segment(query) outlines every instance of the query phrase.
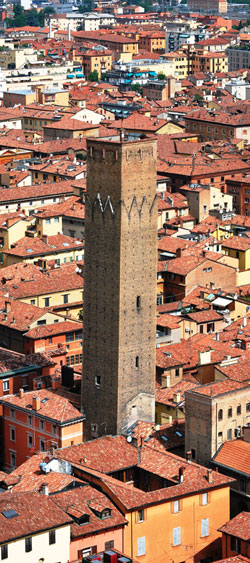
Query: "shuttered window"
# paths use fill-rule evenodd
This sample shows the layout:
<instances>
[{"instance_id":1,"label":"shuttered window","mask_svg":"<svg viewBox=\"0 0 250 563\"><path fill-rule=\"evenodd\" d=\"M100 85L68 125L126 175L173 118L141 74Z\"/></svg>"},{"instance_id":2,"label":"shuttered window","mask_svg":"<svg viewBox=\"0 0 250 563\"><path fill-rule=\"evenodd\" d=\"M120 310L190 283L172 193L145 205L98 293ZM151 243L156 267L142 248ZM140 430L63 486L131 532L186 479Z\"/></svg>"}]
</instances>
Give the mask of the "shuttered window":
<instances>
[{"instance_id":1,"label":"shuttered window","mask_svg":"<svg viewBox=\"0 0 250 563\"><path fill-rule=\"evenodd\" d=\"M181 544L181 528L179 527L175 527L177 528L173 528L173 545L176 546Z\"/></svg>"},{"instance_id":2,"label":"shuttered window","mask_svg":"<svg viewBox=\"0 0 250 563\"><path fill-rule=\"evenodd\" d=\"M207 518L201 520L201 536L204 537L205 537L209 535L209 519Z\"/></svg>"},{"instance_id":3,"label":"shuttered window","mask_svg":"<svg viewBox=\"0 0 250 563\"><path fill-rule=\"evenodd\" d=\"M145 537L139 537L137 541L137 556L140 556L145 555Z\"/></svg>"}]
</instances>

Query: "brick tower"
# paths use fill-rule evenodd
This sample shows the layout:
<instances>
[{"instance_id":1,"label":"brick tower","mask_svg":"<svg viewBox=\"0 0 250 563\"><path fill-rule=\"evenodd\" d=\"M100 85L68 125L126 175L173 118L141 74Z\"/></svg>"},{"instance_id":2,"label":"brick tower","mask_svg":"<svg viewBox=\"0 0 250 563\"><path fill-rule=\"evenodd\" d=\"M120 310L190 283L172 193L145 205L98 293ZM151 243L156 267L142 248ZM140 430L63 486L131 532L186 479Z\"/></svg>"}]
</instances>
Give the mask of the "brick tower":
<instances>
[{"instance_id":1,"label":"brick tower","mask_svg":"<svg viewBox=\"0 0 250 563\"><path fill-rule=\"evenodd\" d=\"M82 409L86 415L86 439L108 434L119 434L139 419L154 422L154 412L156 309L157 239L156 163L157 141L153 138L126 140L121 132L121 136L87 140L88 163L86 206L84 307Z\"/></svg>"}]
</instances>

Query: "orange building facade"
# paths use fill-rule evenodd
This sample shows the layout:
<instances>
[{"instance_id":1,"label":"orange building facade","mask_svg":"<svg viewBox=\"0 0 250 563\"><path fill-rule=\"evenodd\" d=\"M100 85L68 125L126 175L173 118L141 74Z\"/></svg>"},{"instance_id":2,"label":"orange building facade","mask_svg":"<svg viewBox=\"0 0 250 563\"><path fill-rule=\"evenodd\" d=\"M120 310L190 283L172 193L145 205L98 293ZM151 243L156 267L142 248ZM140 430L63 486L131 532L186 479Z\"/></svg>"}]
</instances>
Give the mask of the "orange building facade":
<instances>
[{"instance_id":1,"label":"orange building facade","mask_svg":"<svg viewBox=\"0 0 250 563\"><path fill-rule=\"evenodd\" d=\"M47 451L50 447L61 448L80 443L82 441L83 425L83 417L79 411L70 404L68 400L51 392L46 389L24 393L22 388L17 395L10 395L1 400L3 412L4 456L4 465L7 470L11 470L23 463L37 451Z\"/></svg>"}]
</instances>

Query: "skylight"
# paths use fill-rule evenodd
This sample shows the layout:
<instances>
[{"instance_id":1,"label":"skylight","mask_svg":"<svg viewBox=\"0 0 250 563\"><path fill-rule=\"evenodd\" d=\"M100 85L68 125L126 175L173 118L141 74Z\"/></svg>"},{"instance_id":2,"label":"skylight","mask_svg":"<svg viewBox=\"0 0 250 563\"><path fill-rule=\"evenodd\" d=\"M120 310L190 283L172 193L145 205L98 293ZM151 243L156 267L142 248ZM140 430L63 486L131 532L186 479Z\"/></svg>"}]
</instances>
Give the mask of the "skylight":
<instances>
[{"instance_id":1,"label":"skylight","mask_svg":"<svg viewBox=\"0 0 250 563\"><path fill-rule=\"evenodd\" d=\"M15 517L19 515L18 514L14 509L10 509L2 512L3 516L5 516L5 518L10 519Z\"/></svg>"}]
</instances>

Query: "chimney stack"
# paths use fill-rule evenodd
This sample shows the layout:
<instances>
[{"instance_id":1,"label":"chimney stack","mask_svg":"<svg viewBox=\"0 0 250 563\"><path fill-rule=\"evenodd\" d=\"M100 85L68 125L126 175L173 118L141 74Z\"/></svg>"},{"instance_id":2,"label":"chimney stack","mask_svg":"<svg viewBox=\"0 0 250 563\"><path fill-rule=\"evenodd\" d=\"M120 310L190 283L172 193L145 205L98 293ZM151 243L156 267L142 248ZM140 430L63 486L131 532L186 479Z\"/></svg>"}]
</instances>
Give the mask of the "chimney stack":
<instances>
[{"instance_id":1,"label":"chimney stack","mask_svg":"<svg viewBox=\"0 0 250 563\"><path fill-rule=\"evenodd\" d=\"M24 390L25 389L21 388L19 390L19 398L23 398L24 396Z\"/></svg>"},{"instance_id":2,"label":"chimney stack","mask_svg":"<svg viewBox=\"0 0 250 563\"><path fill-rule=\"evenodd\" d=\"M182 483L184 479L184 469L185 469L183 466L179 468L179 483Z\"/></svg>"},{"instance_id":3,"label":"chimney stack","mask_svg":"<svg viewBox=\"0 0 250 563\"><path fill-rule=\"evenodd\" d=\"M9 301L5 301L5 312L8 313L11 311L11 303Z\"/></svg>"},{"instance_id":4,"label":"chimney stack","mask_svg":"<svg viewBox=\"0 0 250 563\"><path fill-rule=\"evenodd\" d=\"M208 483L212 484L211 483L213 482L212 471L213 470L209 469L207 471L207 479Z\"/></svg>"},{"instance_id":5,"label":"chimney stack","mask_svg":"<svg viewBox=\"0 0 250 563\"><path fill-rule=\"evenodd\" d=\"M42 483L41 487L40 488L40 493L45 495L48 496L49 494L49 492L48 483Z\"/></svg>"},{"instance_id":6,"label":"chimney stack","mask_svg":"<svg viewBox=\"0 0 250 563\"><path fill-rule=\"evenodd\" d=\"M36 411L39 411L41 407L41 404L40 397L36 396L33 396L32 399L32 409Z\"/></svg>"}]
</instances>

